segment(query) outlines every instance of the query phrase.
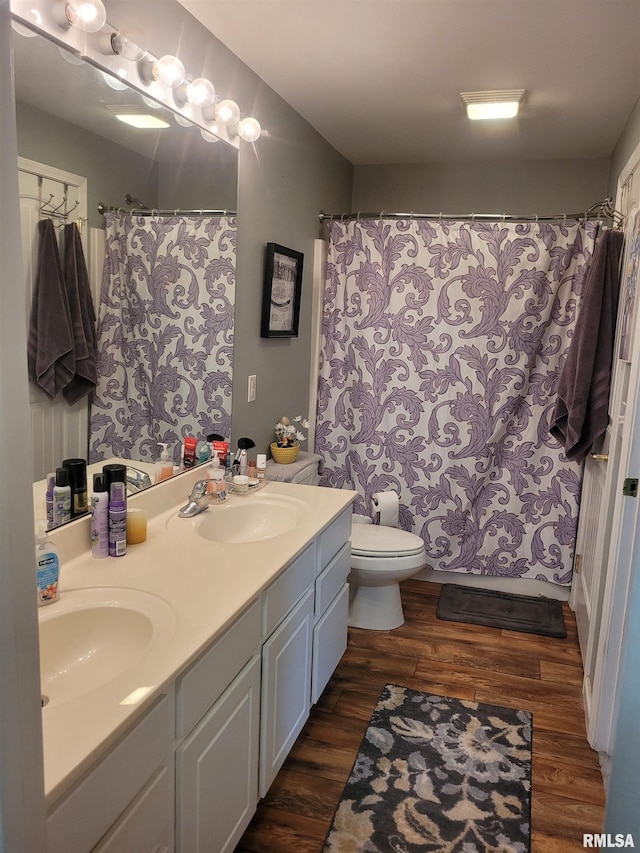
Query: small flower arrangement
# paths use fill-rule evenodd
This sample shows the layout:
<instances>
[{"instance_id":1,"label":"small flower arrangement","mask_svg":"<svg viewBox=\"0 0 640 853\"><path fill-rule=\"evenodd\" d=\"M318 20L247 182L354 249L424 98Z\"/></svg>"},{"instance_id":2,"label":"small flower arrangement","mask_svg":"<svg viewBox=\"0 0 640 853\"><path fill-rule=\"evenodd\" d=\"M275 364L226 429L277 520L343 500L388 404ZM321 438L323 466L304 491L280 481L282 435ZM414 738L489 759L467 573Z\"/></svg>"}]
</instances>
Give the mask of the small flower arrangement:
<instances>
[{"instance_id":1,"label":"small flower arrangement","mask_svg":"<svg viewBox=\"0 0 640 853\"><path fill-rule=\"evenodd\" d=\"M301 416L298 416L293 419L293 423L286 417L282 417L279 422L275 425L275 434L277 447L286 448L294 446L296 443L300 443L305 440L307 436L302 431L302 429L309 429L310 425L309 421Z\"/></svg>"}]
</instances>

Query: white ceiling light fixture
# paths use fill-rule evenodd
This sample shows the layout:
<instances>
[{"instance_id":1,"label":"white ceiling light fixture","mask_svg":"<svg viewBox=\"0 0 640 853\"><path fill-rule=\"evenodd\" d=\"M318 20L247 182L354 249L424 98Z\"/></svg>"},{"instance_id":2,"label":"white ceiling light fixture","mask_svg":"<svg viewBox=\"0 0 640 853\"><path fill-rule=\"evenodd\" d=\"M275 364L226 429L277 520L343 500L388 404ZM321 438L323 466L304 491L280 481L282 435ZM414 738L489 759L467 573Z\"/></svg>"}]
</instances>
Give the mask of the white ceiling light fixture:
<instances>
[{"instance_id":1,"label":"white ceiling light fixture","mask_svg":"<svg viewBox=\"0 0 640 853\"><path fill-rule=\"evenodd\" d=\"M138 129L162 129L170 127L170 123L162 117L154 113L142 111L139 105L135 106L121 105L105 105L106 109L116 118L120 121Z\"/></svg>"},{"instance_id":2,"label":"white ceiling light fixture","mask_svg":"<svg viewBox=\"0 0 640 853\"><path fill-rule=\"evenodd\" d=\"M498 90L461 93L461 98L466 107L467 115L470 120L489 120L513 118L517 116L521 105L524 101L526 90Z\"/></svg>"},{"instance_id":3,"label":"white ceiling light fixture","mask_svg":"<svg viewBox=\"0 0 640 853\"><path fill-rule=\"evenodd\" d=\"M106 22L106 10L101 0L55 0L51 10L55 21L63 29L73 27L88 33L95 33L100 31Z\"/></svg>"}]
</instances>

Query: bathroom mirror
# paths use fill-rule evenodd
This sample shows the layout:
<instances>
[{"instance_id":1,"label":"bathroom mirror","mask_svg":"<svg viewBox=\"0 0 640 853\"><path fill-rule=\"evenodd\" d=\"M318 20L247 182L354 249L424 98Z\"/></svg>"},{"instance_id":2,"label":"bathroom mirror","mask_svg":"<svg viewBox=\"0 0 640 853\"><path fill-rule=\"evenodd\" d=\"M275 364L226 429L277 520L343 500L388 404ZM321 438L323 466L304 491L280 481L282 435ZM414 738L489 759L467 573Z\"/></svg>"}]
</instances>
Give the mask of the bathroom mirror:
<instances>
[{"instance_id":1,"label":"bathroom mirror","mask_svg":"<svg viewBox=\"0 0 640 853\"><path fill-rule=\"evenodd\" d=\"M89 270L100 268L100 233L105 228L104 218L98 211L98 202L126 210L139 205L154 209L183 210L215 209L237 211L238 151L221 140L206 141L198 127L178 125L172 111L145 98L130 89L120 90L112 88L101 71L77 58L41 35L26 36L17 31L13 35L19 157L66 172L72 172L86 178L86 217L82 229ZM115 108L124 106L130 109L136 104L143 110L162 116L170 125L162 130L136 129L114 118ZM87 445L68 448L64 456L88 458ZM34 466L34 479L40 482L51 468L49 463L43 471ZM49 192L44 191L42 200L46 201ZM132 205L127 204L126 196L131 196ZM96 314L98 306L94 288Z\"/></svg>"}]
</instances>

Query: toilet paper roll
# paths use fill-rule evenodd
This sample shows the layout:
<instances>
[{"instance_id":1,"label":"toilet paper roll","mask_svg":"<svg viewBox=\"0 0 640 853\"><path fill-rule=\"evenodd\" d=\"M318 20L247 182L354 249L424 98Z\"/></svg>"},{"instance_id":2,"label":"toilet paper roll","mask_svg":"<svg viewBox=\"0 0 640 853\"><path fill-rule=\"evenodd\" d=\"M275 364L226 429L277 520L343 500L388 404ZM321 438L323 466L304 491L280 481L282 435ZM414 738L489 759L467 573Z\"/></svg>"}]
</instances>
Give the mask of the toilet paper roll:
<instances>
[{"instance_id":1,"label":"toilet paper roll","mask_svg":"<svg viewBox=\"0 0 640 853\"><path fill-rule=\"evenodd\" d=\"M379 524L392 527L398 527L399 509L399 497L397 493L393 491L377 492L372 497L375 512L379 514Z\"/></svg>"}]
</instances>

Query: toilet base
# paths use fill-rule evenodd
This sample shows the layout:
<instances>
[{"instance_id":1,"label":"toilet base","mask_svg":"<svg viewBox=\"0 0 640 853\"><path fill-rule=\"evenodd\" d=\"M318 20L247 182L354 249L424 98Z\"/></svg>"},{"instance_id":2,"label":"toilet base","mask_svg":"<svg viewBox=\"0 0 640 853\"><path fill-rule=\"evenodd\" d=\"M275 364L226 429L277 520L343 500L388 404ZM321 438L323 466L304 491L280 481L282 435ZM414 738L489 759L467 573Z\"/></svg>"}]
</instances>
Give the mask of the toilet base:
<instances>
[{"instance_id":1,"label":"toilet base","mask_svg":"<svg viewBox=\"0 0 640 853\"><path fill-rule=\"evenodd\" d=\"M404 624L404 616L401 599L399 583L395 582L382 586L359 586L350 582L350 596L348 622L349 626L373 630L392 630Z\"/></svg>"}]
</instances>

